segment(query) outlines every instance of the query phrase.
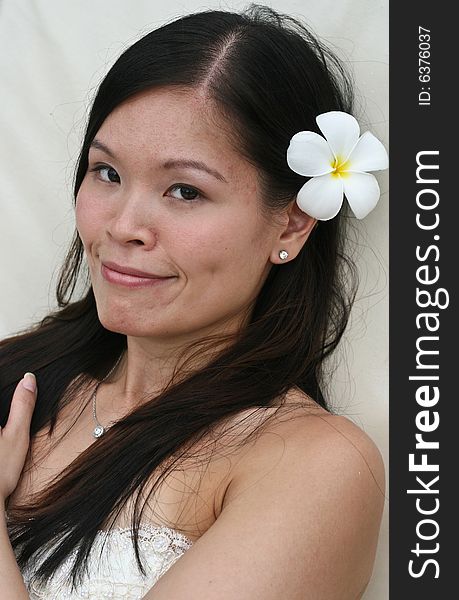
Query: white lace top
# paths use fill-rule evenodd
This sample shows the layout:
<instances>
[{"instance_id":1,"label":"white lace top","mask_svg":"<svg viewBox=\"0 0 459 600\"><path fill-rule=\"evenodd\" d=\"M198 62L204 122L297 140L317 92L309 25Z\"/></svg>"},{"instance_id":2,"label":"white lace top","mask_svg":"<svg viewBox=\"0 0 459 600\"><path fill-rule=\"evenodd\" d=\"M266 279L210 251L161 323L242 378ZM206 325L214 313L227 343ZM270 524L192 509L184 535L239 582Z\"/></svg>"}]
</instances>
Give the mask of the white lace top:
<instances>
[{"instance_id":1,"label":"white lace top","mask_svg":"<svg viewBox=\"0 0 459 600\"><path fill-rule=\"evenodd\" d=\"M101 600L108 598L122 600L140 600L158 580L192 544L191 540L179 532L164 526L158 527L141 523L139 529L139 550L146 572L146 578L140 573L137 563L130 528L114 528L110 532L100 531L96 535L88 562L89 578L85 573L82 586L76 592L72 592L68 577L77 550L75 549L60 566L51 579L43 586L39 586L31 580L32 569L28 564L22 574L32 600L74 600L78 599ZM98 559L103 544L101 559ZM45 557L40 557L40 563Z\"/></svg>"}]
</instances>

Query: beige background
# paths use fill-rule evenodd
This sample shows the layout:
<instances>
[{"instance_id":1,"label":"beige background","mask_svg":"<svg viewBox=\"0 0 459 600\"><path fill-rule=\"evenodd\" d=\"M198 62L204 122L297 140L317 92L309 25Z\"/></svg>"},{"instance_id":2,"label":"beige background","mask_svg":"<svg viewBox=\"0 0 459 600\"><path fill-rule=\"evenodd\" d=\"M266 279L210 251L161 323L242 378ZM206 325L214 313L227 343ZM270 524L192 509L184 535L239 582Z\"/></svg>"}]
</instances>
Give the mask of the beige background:
<instances>
[{"instance_id":1,"label":"beige background","mask_svg":"<svg viewBox=\"0 0 459 600\"><path fill-rule=\"evenodd\" d=\"M3 0L0 5L0 72L1 80L0 113L0 334L2 338L46 314L54 304L53 291L57 270L73 231L74 221L71 199L72 175L88 105L101 79L120 52L144 33L172 18L192 11L210 8L242 9L247 2L152 0L80 0L76 3L57 0ZM388 173L376 173L382 193L378 206L364 221L356 223L358 230L357 258L361 275L361 286L349 329L339 355L340 360L331 388L333 403L338 410L356 422L376 441L388 465ZM362 130L370 129L388 148L388 0L277 0L265 3L276 9L299 17L336 50L353 69L358 91L358 116ZM388 521L387 500L373 577L364 600L386 600L388 596Z\"/></svg>"}]
</instances>

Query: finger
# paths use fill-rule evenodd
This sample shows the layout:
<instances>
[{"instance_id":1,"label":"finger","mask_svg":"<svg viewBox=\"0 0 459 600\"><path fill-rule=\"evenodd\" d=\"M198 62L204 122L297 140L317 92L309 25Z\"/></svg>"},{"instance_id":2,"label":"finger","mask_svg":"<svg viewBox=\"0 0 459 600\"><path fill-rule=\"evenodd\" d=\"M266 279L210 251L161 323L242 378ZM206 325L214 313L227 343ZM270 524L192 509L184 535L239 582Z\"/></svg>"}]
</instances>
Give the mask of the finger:
<instances>
[{"instance_id":1,"label":"finger","mask_svg":"<svg viewBox=\"0 0 459 600\"><path fill-rule=\"evenodd\" d=\"M29 435L31 420L35 406L35 402L37 394L37 389L35 376L31 373L26 373L24 377L17 386L13 395L7 423L3 429L2 433L14 436L23 433L25 430Z\"/></svg>"}]
</instances>

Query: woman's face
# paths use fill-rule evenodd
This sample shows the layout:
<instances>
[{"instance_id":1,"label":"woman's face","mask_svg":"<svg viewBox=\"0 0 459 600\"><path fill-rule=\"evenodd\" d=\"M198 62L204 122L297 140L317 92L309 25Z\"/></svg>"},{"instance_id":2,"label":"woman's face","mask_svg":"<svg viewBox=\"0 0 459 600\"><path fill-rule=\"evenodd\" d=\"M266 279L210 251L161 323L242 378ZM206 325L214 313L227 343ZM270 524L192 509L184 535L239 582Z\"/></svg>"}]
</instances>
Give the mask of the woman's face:
<instances>
[{"instance_id":1,"label":"woman's face","mask_svg":"<svg viewBox=\"0 0 459 600\"><path fill-rule=\"evenodd\" d=\"M215 112L211 121L210 102L193 89L183 91L162 89L143 92L117 107L107 118L98 132L89 153L89 166L77 196L76 213L77 228L84 246L101 323L110 330L133 336L188 338L238 325L244 316L243 309L255 299L269 271L271 254L278 251L279 220L271 224L261 215L257 172L229 143L224 127L215 127ZM103 276L102 263L110 262L168 279L148 280L154 284L129 287Z\"/></svg>"}]
</instances>

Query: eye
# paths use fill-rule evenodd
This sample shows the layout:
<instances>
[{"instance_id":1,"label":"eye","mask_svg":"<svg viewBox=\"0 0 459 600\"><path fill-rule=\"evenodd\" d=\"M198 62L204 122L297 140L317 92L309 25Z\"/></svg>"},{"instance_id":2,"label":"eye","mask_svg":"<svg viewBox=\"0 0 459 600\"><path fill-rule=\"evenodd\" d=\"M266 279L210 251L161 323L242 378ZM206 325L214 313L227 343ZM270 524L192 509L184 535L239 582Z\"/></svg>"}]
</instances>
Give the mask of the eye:
<instances>
[{"instance_id":1,"label":"eye","mask_svg":"<svg viewBox=\"0 0 459 600\"><path fill-rule=\"evenodd\" d=\"M97 165L91 169L91 172L98 172L98 178L107 183L120 183L120 179L117 171L113 168L107 165ZM106 175L102 175L103 172Z\"/></svg>"},{"instance_id":2,"label":"eye","mask_svg":"<svg viewBox=\"0 0 459 600\"><path fill-rule=\"evenodd\" d=\"M170 188L169 188L168 192L175 192L179 194L177 195L172 194L172 197L187 202L191 202L196 201L203 198L203 195L194 187L183 184L176 184Z\"/></svg>"}]
</instances>

